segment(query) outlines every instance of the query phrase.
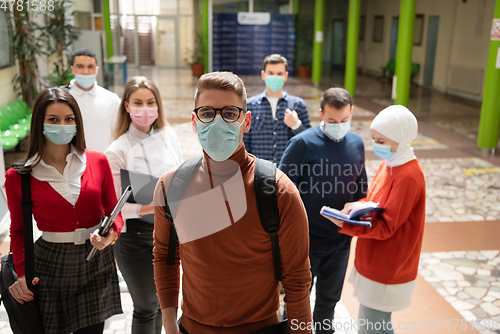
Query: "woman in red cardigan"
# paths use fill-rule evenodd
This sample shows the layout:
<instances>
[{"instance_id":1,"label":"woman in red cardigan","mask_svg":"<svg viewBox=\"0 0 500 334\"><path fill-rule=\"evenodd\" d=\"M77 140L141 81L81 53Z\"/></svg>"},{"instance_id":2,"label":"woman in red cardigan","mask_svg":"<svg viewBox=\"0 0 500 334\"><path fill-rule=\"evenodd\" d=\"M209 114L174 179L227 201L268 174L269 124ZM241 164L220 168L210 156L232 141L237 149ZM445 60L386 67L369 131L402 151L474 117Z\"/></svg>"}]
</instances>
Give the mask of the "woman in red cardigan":
<instances>
[{"instance_id":1,"label":"woman in red cardigan","mask_svg":"<svg viewBox=\"0 0 500 334\"><path fill-rule=\"evenodd\" d=\"M116 240L123 224L121 216L117 217L107 236L101 238L97 233L102 215L110 215L117 202L110 165L103 153L86 150L81 112L74 98L62 88L49 88L41 92L36 99L33 111L27 160L7 171L5 186L11 218L11 246L18 279L9 289L13 297L20 303L37 302L46 334L57 333L103 333L105 319L122 312L119 289L114 258L109 245ZM35 295L28 289L24 275L24 253L21 176L17 171L30 171L31 195L33 203L33 215L42 234L34 246L36 276L32 283L39 288ZM93 246L100 250L89 263L85 260Z\"/></svg>"},{"instance_id":2,"label":"woman in red cardigan","mask_svg":"<svg viewBox=\"0 0 500 334\"><path fill-rule=\"evenodd\" d=\"M368 190L367 197L359 202L347 203L341 212L348 213L361 202L367 201L378 202L384 209L381 213L373 217L372 227L362 227L326 217L339 226L339 232L358 237L355 259L355 266L349 280L354 286L354 293L360 303L359 318L359 333L394 333L391 317L392 312L407 308L410 304L418 269L425 219L425 182L424 175L409 143L417 137L418 125L415 117L405 106L395 105L382 110L375 118L371 125L374 154L385 160L378 169Z\"/></svg>"}]
</instances>

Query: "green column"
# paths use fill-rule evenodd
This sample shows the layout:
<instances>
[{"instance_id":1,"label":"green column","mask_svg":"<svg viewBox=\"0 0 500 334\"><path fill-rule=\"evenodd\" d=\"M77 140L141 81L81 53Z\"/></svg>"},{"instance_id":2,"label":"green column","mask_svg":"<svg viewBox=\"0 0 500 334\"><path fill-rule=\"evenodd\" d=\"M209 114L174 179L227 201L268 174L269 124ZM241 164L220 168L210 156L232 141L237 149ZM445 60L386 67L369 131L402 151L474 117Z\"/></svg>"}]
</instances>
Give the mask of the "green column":
<instances>
[{"instance_id":1,"label":"green column","mask_svg":"<svg viewBox=\"0 0 500 334\"><path fill-rule=\"evenodd\" d=\"M313 62L312 71L312 81L315 83L319 83L321 80L322 64L322 54L323 36L324 18L325 0L315 0L315 12L314 35Z\"/></svg>"},{"instance_id":2,"label":"green column","mask_svg":"<svg viewBox=\"0 0 500 334\"><path fill-rule=\"evenodd\" d=\"M400 10L398 34L395 74L397 78L396 97L395 104L408 105L411 81L411 64L412 58L413 36L416 7L417 0L401 0L400 5Z\"/></svg>"},{"instance_id":3,"label":"green column","mask_svg":"<svg viewBox=\"0 0 500 334\"><path fill-rule=\"evenodd\" d=\"M293 0L292 11L293 14L298 15L299 13L299 2L300 4L299 0Z\"/></svg>"},{"instance_id":4,"label":"green column","mask_svg":"<svg viewBox=\"0 0 500 334\"><path fill-rule=\"evenodd\" d=\"M356 86L357 64L358 45L359 35L360 12L361 6L361 0L350 0L349 3L348 31L347 44L346 63L345 76L345 88L353 97L355 94Z\"/></svg>"},{"instance_id":5,"label":"green column","mask_svg":"<svg viewBox=\"0 0 500 334\"><path fill-rule=\"evenodd\" d=\"M209 7L208 0L202 0L201 3L201 9L202 29L201 27L202 33L202 38L204 58L204 62L205 66L204 68L206 74L209 70L209 43L208 39L209 25Z\"/></svg>"},{"instance_id":6,"label":"green column","mask_svg":"<svg viewBox=\"0 0 500 334\"><path fill-rule=\"evenodd\" d=\"M109 0L102 0L102 13L103 17L105 34L106 38L106 46L107 56L108 58L112 56L113 56L114 52L113 51L113 40L111 28L110 17L110 7Z\"/></svg>"},{"instance_id":7,"label":"green column","mask_svg":"<svg viewBox=\"0 0 500 334\"><path fill-rule=\"evenodd\" d=\"M486 74L483 97L477 145L479 148L486 149L496 149L498 140L500 123L500 68L496 67L496 63L500 56L500 41L491 39L490 44L489 57ZM500 19L500 0L497 0L494 15L494 19Z\"/></svg>"}]
</instances>

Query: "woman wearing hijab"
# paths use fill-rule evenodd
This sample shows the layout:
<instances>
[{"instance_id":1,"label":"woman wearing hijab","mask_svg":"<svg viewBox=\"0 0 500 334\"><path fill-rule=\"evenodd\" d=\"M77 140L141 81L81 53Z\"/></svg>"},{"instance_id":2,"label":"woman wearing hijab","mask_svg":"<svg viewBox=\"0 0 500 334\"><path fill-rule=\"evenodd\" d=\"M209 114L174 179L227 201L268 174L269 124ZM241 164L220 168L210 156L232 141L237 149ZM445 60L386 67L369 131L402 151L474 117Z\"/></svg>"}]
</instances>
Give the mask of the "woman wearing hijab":
<instances>
[{"instance_id":1,"label":"woman wearing hijab","mask_svg":"<svg viewBox=\"0 0 500 334\"><path fill-rule=\"evenodd\" d=\"M355 207L366 201L378 202L384 210L373 217L371 228L346 223L326 217L339 226L339 232L358 237L355 259L355 266L349 280L354 286L354 293L360 303L359 316L359 333L394 333L391 321L391 313L406 308L410 305L417 274L425 220L425 179L420 166L409 143L417 137L418 125L415 117L405 106L393 105L383 110L376 116L371 125L374 153L384 160L378 169L370 186L366 198L354 203L347 203L341 212L348 213Z\"/></svg>"}]
</instances>

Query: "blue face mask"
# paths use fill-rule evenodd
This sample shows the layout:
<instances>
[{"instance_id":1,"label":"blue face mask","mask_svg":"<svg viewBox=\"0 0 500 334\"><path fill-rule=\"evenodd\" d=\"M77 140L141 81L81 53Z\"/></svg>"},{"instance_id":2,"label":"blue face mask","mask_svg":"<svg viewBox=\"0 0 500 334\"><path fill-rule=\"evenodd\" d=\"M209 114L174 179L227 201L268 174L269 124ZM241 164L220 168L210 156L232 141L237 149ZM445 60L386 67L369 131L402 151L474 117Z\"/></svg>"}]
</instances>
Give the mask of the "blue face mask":
<instances>
[{"instance_id":1,"label":"blue face mask","mask_svg":"<svg viewBox=\"0 0 500 334\"><path fill-rule=\"evenodd\" d=\"M75 80L82 88L87 89L91 87L95 84L96 80L96 76L95 74L87 75L75 74Z\"/></svg>"},{"instance_id":2,"label":"blue face mask","mask_svg":"<svg viewBox=\"0 0 500 334\"><path fill-rule=\"evenodd\" d=\"M220 115L217 115L211 123L203 123L197 120L197 132L200 143L204 151L215 161L219 162L227 160L234 152L237 148L239 143L239 138L241 126L242 123L237 122L228 123L222 119Z\"/></svg>"},{"instance_id":3,"label":"blue face mask","mask_svg":"<svg viewBox=\"0 0 500 334\"><path fill-rule=\"evenodd\" d=\"M265 83L268 88L272 91L275 92L279 91L284 85L285 79L283 76L271 75L267 75L265 79Z\"/></svg>"},{"instance_id":4,"label":"blue face mask","mask_svg":"<svg viewBox=\"0 0 500 334\"><path fill-rule=\"evenodd\" d=\"M391 147L390 145L386 145L380 144L373 142L373 153L382 159L391 159L397 153L395 152L391 152Z\"/></svg>"},{"instance_id":5,"label":"blue face mask","mask_svg":"<svg viewBox=\"0 0 500 334\"><path fill-rule=\"evenodd\" d=\"M337 140L344 138L351 128L351 122L349 121L350 122L338 123L324 123L324 129L327 134L334 139Z\"/></svg>"},{"instance_id":6,"label":"blue face mask","mask_svg":"<svg viewBox=\"0 0 500 334\"><path fill-rule=\"evenodd\" d=\"M64 125L44 124L44 129L43 133L46 138L53 143L57 145L65 145L71 142L71 141L77 132L76 125Z\"/></svg>"}]
</instances>

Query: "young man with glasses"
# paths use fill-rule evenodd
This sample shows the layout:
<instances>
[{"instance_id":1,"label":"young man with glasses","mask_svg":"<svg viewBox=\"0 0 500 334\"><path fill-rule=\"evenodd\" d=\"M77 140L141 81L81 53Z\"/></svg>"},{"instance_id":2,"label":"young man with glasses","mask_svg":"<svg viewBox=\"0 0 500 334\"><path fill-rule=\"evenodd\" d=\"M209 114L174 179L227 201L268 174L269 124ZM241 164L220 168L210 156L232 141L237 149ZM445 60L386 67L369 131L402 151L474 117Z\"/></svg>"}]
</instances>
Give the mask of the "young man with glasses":
<instances>
[{"instance_id":1,"label":"young man with glasses","mask_svg":"<svg viewBox=\"0 0 500 334\"><path fill-rule=\"evenodd\" d=\"M171 170L163 175L157 185L155 193L154 267L157 290L163 314L163 323L168 334L189 333L227 334L277 333L268 328L278 323L277 312L279 305L279 283L276 279L271 242L261 223L257 205L254 184L254 174L256 167L256 158L247 152L242 141L243 133L248 132L251 124L251 113L246 110L246 91L242 80L230 72L214 72L201 76L195 95L195 108L192 114L192 125L204 150L201 163L196 166L189 180L174 178L175 170ZM296 188L281 171L276 170L276 192L280 221L278 233L281 259L281 274L290 326L293 332L310 333L311 316L309 297L310 278L308 252L308 231L306 214ZM165 218L164 199L170 187L187 181L183 197L179 202L174 220L178 242L175 251L175 265L167 265L172 224ZM180 278L179 265L183 267L182 288L182 316L178 324L177 313ZM174 203L169 202L170 210Z\"/></svg>"},{"instance_id":2,"label":"young man with glasses","mask_svg":"<svg viewBox=\"0 0 500 334\"><path fill-rule=\"evenodd\" d=\"M261 77L264 81L266 86L264 92L248 99L248 110L252 112L252 117L253 125L249 132L244 135L243 139L246 148L248 152L260 158L272 161L278 164L289 140L295 135L311 127L306 105L303 99L299 97L291 95L284 91L283 87L288 77L287 67L288 63L286 58L278 54L273 54L268 56L264 59Z\"/></svg>"}]
</instances>

